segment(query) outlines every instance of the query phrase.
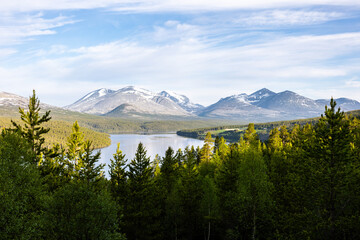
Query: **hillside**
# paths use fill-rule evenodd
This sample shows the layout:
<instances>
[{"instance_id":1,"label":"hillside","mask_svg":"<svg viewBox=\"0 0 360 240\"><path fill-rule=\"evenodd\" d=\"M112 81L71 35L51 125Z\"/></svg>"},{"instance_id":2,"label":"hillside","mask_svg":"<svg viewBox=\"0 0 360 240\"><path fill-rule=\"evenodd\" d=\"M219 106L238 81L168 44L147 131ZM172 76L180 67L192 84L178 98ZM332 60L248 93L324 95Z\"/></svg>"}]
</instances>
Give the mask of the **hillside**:
<instances>
[{"instance_id":1,"label":"hillside","mask_svg":"<svg viewBox=\"0 0 360 240\"><path fill-rule=\"evenodd\" d=\"M71 124L78 120L80 126L88 128L93 130L110 134L129 133L142 133L175 132L181 129L188 129L197 128L212 127L227 124L242 124L247 122L242 121L211 119L198 118L196 119L191 119L185 118L163 119L159 118L158 120L144 118L143 120L127 118L118 118L95 115L71 111L59 108L52 108L50 116L52 117L52 121L59 121L71 123ZM15 119L19 118L18 107L14 106L0 106L0 117L10 118Z\"/></svg>"},{"instance_id":2,"label":"hillside","mask_svg":"<svg viewBox=\"0 0 360 240\"><path fill-rule=\"evenodd\" d=\"M42 126L46 127L51 129L47 134L45 140L45 146L51 146L56 143L58 143L66 148L67 139L70 135L72 131L72 123L63 121L52 120ZM80 126L82 131L85 136L85 140L89 140L93 142L93 148L101 148L109 146L111 144L111 140L109 134L98 132L82 126ZM0 129L12 127L11 118L7 117L0 117ZM18 120L14 120L18 123L21 122Z\"/></svg>"}]
</instances>

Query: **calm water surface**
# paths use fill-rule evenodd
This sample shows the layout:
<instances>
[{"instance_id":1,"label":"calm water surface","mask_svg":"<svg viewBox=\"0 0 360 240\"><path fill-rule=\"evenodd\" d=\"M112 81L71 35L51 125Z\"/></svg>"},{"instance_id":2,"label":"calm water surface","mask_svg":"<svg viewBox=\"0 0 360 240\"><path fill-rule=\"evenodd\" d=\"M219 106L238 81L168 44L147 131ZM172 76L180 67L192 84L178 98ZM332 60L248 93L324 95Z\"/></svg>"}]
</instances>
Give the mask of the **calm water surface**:
<instances>
[{"instance_id":1,"label":"calm water surface","mask_svg":"<svg viewBox=\"0 0 360 240\"><path fill-rule=\"evenodd\" d=\"M101 158L100 163L106 163L107 166L110 162L110 159L113 158L113 155L116 151L117 143L120 143L120 150L126 155L125 158L129 161L134 158L137 147L140 141L143 143L147 151L147 156L150 156L152 161L154 159L156 154L157 154L161 157L165 156L165 152L170 145L174 150L176 152L179 148L183 149L187 146L192 146L193 144L195 148L198 146L202 147L203 141L195 139L182 137L175 134L153 134L149 135L131 134L122 134L118 135L111 135L111 146L101 149ZM108 177L108 166L105 167L106 174Z\"/></svg>"}]
</instances>

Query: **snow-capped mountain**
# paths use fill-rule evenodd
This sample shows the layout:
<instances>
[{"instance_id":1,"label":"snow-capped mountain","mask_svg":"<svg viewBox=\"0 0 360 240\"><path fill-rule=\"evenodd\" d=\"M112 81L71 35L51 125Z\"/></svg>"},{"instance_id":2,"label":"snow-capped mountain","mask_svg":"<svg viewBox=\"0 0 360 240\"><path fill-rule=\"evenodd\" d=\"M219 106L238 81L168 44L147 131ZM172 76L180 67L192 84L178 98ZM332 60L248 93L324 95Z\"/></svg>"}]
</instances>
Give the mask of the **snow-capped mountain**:
<instances>
[{"instance_id":1,"label":"snow-capped mountain","mask_svg":"<svg viewBox=\"0 0 360 240\"><path fill-rule=\"evenodd\" d=\"M109 89L103 88L96 90L91 92L87 94L83 97L78 100L74 103L70 105L65 107L67 109L76 111L80 112L84 112L92 113L94 112L91 112L91 107L95 105L99 102L99 99L103 98L108 95L114 93L115 91Z\"/></svg>"},{"instance_id":2,"label":"snow-capped mountain","mask_svg":"<svg viewBox=\"0 0 360 240\"><path fill-rule=\"evenodd\" d=\"M336 102L337 103L337 107L340 107L341 110L346 111L356 110L360 109L360 103L357 101L352 99L346 98L337 98L339 99L334 99ZM329 106L330 100L331 99L319 99L315 101L322 106L326 106L325 105Z\"/></svg>"},{"instance_id":3,"label":"snow-capped mountain","mask_svg":"<svg viewBox=\"0 0 360 240\"><path fill-rule=\"evenodd\" d=\"M105 89L100 89L92 92L75 102L75 103L65 107L66 108L75 111L103 115L119 116L140 114L153 115L187 116L192 116L192 114L184 109L170 98L161 94L155 93L148 90L132 86L128 86L118 90L117 91Z\"/></svg>"},{"instance_id":4,"label":"snow-capped mountain","mask_svg":"<svg viewBox=\"0 0 360 240\"><path fill-rule=\"evenodd\" d=\"M265 88L263 88L251 94L247 97L247 101L254 105L256 105L262 101L263 101L267 98L276 95L276 93L269 90Z\"/></svg>"},{"instance_id":5,"label":"snow-capped mountain","mask_svg":"<svg viewBox=\"0 0 360 240\"><path fill-rule=\"evenodd\" d=\"M192 103L189 99L189 98L184 95L180 95L176 93L169 91L162 91L159 95L169 98L176 103L185 110L191 113L196 113L200 111L205 108L205 107L199 104Z\"/></svg>"},{"instance_id":6,"label":"snow-capped mountain","mask_svg":"<svg viewBox=\"0 0 360 240\"><path fill-rule=\"evenodd\" d=\"M145 116L149 118L167 118L176 119L179 117L193 117L220 118L244 121L263 122L267 121L286 120L301 118L316 117L323 113L325 105L329 106L330 100L326 99L313 100L300 95L294 92L287 91L276 93L264 88L249 95L244 93L222 98L217 102L205 108L199 104L192 103L189 98L183 95L168 91L164 91L157 93L144 89L132 86L128 86L115 91L114 90L102 88L91 92L65 108L69 110L86 113L116 117L133 117L140 118ZM5 92L0 92L0 107L9 108L20 107L27 108L28 102L28 98ZM344 98L335 99L339 108L344 111L360 110L360 102L352 99ZM54 110L64 110L57 107L41 103L41 108L45 110L49 109ZM66 111L61 114L67 114Z\"/></svg>"},{"instance_id":7,"label":"snow-capped mountain","mask_svg":"<svg viewBox=\"0 0 360 240\"><path fill-rule=\"evenodd\" d=\"M291 91L285 91L273 95L268 97L259 103L258 106L264 108L283 112L289 114L294 114L304 116L315 115L319 113L323 112L324 106L318 103L314 100L304 97L298 94Z\"/></svg>"},{"instance_id":8,"label":"snow-capped mountain","mask_svg":"<svg viewBox=\"0 0 360 240\"><path fill-rule=\"evenodd\" d=\"M89 93L74 103L66 107L67 109L87 113L117 117L126 116L132 116L136 117L148 115L161 116L171 116L192 117L196 116L214 118L219 118L234 119L252 121L271 121L313 117L320 116L324 111L324 106L329 104L330 101L325 99L315 100L310 99L291 91L285 91L277 93L265 88L259 90L249 95L244 93L222 98L217 102L207 107L193 103L186 96L169 91L163 91L159 93L155 93L148 90L131 86L127 86L116 91L108 89L100 89ZM355 110L360 109L360 103L355 100L344 98L340 98L336 100L340 108L345 111Z\"/></svg>"},{"instance_id":9,"label":"snow-capped mountain","mask_svg":"<svg viewBox=\"0 0 360 240\"><path fill-rule=\"evenodd\" d=\"M9 107L19 107L24 108L26 109L29 103L29 98L27 97L20 96L12 93L2 92L0 92L0 106ZM52 109L57 108L57 107L42 103L41 101L40 103L40 107L43 109Z\"/></svg>"},{"instance_id":10,"label":"snow-capped mountain","mask_svg":"<svg viewBox=\"0 0 360 240\"><path fill-rule=\"evenodd\" d=\"M25 108L29 102L28 98L23 97L15 94L4 92L0 92L0 106L15 106Z\"/></svg>"},{"instance_id":11,"label":"snow-capped mountain","mask_svg":"<svg viewBox=\"0 0 360 240\"><path fill-rule=\"evenodd\" d=\"M277 111L265 109L259 107L255 105L261 98L260 94L258 97L252 94L252 96L244 93L235 95L220 99L217 103L211 105L202 110L199 115L205 117L222 118L226 118L243 120L256 121L269 120L274 119L279 116L279 112Z\"/></svg>"},{"instance_id":12,"label":"snow-capped mountain","mask_svg":"<svg viewBox=\"0 0 360 240\"><path fill-rule=\"evenodd\" d=\"M324 106L329 104L330 100L313 100L300 95L294 92L288 91L277 93L271 91L265 88L248 95L244 93L223 98L216 103L209 106L202 110L199 115L205 117L238 119L254 121L265 121L286 120L300 118L304 118L320 116L320 114L324 112ZM336 99L338 107L345 111L355 110L360 109L360 103L355 100L343 98Z\"/></svg>"}]
</instances>

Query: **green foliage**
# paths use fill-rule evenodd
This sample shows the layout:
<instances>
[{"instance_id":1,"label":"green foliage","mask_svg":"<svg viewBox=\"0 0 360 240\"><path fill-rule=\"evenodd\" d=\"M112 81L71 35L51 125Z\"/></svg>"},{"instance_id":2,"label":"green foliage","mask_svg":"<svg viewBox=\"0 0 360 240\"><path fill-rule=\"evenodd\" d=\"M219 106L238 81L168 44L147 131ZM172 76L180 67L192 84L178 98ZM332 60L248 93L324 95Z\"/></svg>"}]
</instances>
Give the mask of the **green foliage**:
<instances>
[{"instance_id":1,"label":"green foliage","mask_svg":"<svg viewBox=\"0 0 360 240\"><path fill-rule=\"evenodd\" d=\"M99 151L93 154L92 142L87 140L85 142L84 137L77 122L75 122L73 126L73 133L69 136L67 145L68 147L66 150L65 155L68 162L68 168L70 169L72 177L88 183L96 183L103 179L103 172L104 164L97 164L98 160L99 162L101 152Z\"/></svg>"},{"instance_id":2,"label":"green foliage","mask_svg":"<svg viewBox=\"0 0 360 240\"><path fill-rule=\"evenodd\" d=\"M50 121L42 124L44 128L49 128L50 130L46 135L44 145L44 147L50 148L54 145L58 144L62 146L62 147L66 147L67 143L67 137L71 134L72 130L72 125L74 124L68 122L55 120ZM97 132L88 128L83 126L82 124L82 132L83 130L85 140L93 141L93 145L96 149L105 147L111 144L110 136L106 133ZM4 128L8 128L12 127L11 118L7 117L0 117L0 129ZM23 125L22 121L12 120L19 125Z\"/></svg>"},{"instance_id":3,"label":"green foliage","mask_svg":"<svg viewBox=\"0 0 360 240\"><path fill-rule=\"evenodd\" d=\"M125 156L120 149L120 143L118 143L116 152L113 156L113 159L110 159L109 171L111 187L111 191L115 199L120 198L120 200L124 200L124 197L127 193L127 189L126 191L127 186L127 182L126 165L127 159L125 159Z\"/></svg>"},{"instance_id":4,"label":"green foliage","mask_svg":"<svg viewBox=\"0 0 360 240\"><path fill-rule=\"evenodd\" d=\"M241 214L242 235L245 235L247 239L256 239L260 236L264 235L259 222L266 226L270 225L269 217L272 210L272 197L271 199L272 183L268 180L267 169L262 154L261 150L257 149L255 147L246 150L239 168L239 172L238 187L239 195L238 195Z\"/></svg>"},{"instance_id":5,"label":"green foliage","mask_svg":"<svg viewBox=\"0 0 360 240\"><path fill-rule=\"evenodd\" d=\"M48 200L47 207L44 218L46 223L45 234L46 239L102 239L106 240L119 239L125 239L124 236L117 232L118 221L116 204L111 198L111 196L105 191L96 191L88 185L80 182L75 182L68 184L56 191L52 197Z\"/></svg>"},{"instance_id":6,"label":"green foliage","mask_svg":"<svg viewBox=\"0 0 360 240\"><path fill-rule=\"evenodd\" d=\"M17 131L3 131L0 137L0 239L125 239L121 231L125 232L128 239L323 239L360 239L360 209L360 122L357 118L349 117L336 108L336 103L331 101L330 106L314 125L306 121L295 121L293 125L281 126L277 123L243 126L237 130L241 135L235 143L227 144L225 138L217 136L214 149L210 131L209 130L203 148L188 147L175 151L170 147L163 158L157 157L151 162L142 143L138 147L135 157L128 166L119 145L109 167L110 180L103 177L103 165L98 163L100 152L93 153L92 143L80 129L79 124L75 122L65 141L54 145L46 154L40 151L41 163L37 166L33 164L37 148L27 135ZM262 131L269 131L269 141L260 143ZM40 145L45 146L47 134L41 132L40 137L45 139ZM27 127L21 126L22 132Z\"/></svg>"},{"instance_id":7,"label":"green foliage","mask_svg":"<svg viewBox=\"0 0 360 240\"><path fill-rule=\"evenodd\" d=\"M125 225L124 229L127 235L131 239L155 239L159 238L157 229L160 228L158 220L160 215L159 194L153 179L153 169L150 165L150 159L147 155L146 150L142 143L139 143L135 156L128 166L129 170L128 175L128 181L129 195L128 195L124 210L124 215Z\"/></svg>"},{"instance_id":8,"label":"green foliage","mask_svg":"<svg viewBox=\"0 0 360 240\"><path fill-rule=\"evenodd\" d=\"M336 112L336 102L331 98L330 108L325 107L325 116L322 115L316 126L315 143L312 149L310 149L310 156L315 160L317 168L315 173L317 176L317 183L321 183L322 187L316 190L319 200L314 203L320 211L321 215L321 220L317 225L320 233L325 237L333 239L346 235L352 235L352 233L345 233L339 229L348 206L348 202L352 200L349 192L352 188L351 183L358 164L358 160L353 163L351 155L351 144L353 137L350 133L350 121L345 118L345 114L339 108Z\"/></svg>"},{"instance_id":9,"label":"green foliage","mask_svg":"<svg viewBox=\"0 0 360 240\"><path fill-rule=\"evenodd\" d=\"M19 112L21 116L21 120L24 124L23 126L19 124L12 120L13 127L14 126L16 131L24 137L30 145L33 152L36 157L36 162L41 162L43 155L47 156L49 154L49 150L44 146L45 139L43 135L49 132L50 128L45 128L41 125L47 122L51 119L50 115L50 111L46 111L44 115L40 116L40 102L36 96L34 89L33 91L33 95L29 98L29 102L27 111L19 107Z\"/></svg>"},{"instance_id":10,"label":"green foliage","mask_svg":"<svg viewBox=\"0 0 360 240\"><path fill-rule=\"evenodd\" d=\"M41 231L43 227L42 215L44 198L46 193L41 181L39 172L32 162L33 156L32 146L17 134L9 132L3 132L0 137L0 225L1 239L41 239Z\"/></svg>"}]
</instances>

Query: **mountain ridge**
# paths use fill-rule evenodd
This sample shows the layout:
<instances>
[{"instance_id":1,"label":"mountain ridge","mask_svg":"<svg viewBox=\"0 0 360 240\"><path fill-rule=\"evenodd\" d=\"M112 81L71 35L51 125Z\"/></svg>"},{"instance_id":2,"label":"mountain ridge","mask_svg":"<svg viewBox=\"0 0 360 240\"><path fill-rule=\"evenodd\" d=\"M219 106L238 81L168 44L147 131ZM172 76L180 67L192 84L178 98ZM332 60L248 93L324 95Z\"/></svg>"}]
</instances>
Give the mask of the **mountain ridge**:
<instances>
[{"instance_id":1,"label":"mountain ridge","mask_svg":"<svg viewBox=\"0 0 360 240\"><path fill-rule=\"evenodd\" d=\"M314 100L300 95L294 92L288 90L276 93L266 88L263 88L250 94L242 93L221 98L220 100L206 107L196 103L191 102L187 96L169 91L162 91L157 93L141 88L133 86L128 86L117 90L102 88L92 91L82 97L73 103L61 109L101 116L116 118L151 119L169 119L173 120L180 119L222 119L236 120L252 122L260 122L306 118L319 116L324 110L325 105L329 105L330 99L320 99ZM28 99L11 93L0 92L0 106L10 107L19 106L25 109L28 103ZM360 110L360 102L347 98L339 98L335 100L340 108L345 111ZM41 104L42 109L59 108L46 104Z\"/></svg>"}]
</instances>

